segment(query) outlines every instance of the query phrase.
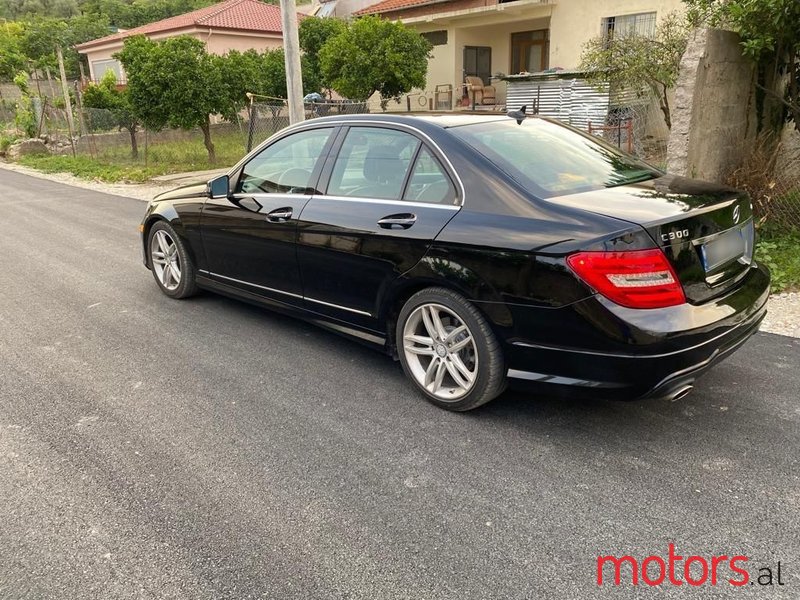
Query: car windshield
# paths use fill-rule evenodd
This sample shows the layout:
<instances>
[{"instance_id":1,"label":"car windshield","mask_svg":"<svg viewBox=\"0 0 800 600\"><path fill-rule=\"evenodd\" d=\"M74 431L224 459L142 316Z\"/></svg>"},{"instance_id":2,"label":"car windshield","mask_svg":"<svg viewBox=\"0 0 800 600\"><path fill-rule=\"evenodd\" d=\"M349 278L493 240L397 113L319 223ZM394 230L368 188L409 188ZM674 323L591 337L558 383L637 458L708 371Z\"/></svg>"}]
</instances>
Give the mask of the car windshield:
<instances>
[{"instance_id":1,"label":"car windshield","mask_svg":"<svg viewBox=\"0 0 800 600\"><path fill-rule=\"evenodd\" d=\"M450 131L479 152L538 197L547 198L629 184L659 177L662 173L650 166L589 135L541 118L527 118L519 125L514 119L453 127Z\"/></svg>"}]
</instances>

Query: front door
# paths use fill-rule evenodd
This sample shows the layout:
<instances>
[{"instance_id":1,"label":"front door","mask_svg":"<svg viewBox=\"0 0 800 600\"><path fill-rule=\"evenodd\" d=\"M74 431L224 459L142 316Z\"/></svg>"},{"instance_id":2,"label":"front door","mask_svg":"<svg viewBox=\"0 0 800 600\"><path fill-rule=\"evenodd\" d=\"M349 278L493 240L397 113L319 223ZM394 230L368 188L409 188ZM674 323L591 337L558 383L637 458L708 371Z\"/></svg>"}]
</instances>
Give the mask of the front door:
<instances>
[{"instance_id":1,"label":"front door","mask_svg":"<svg viewBox=\"0 0 800 600\"><path fill-rule=\"evenodd\" d=\"M490 85L492 74L492 48L480 46L465 46L463 56L464 76L476 76L481 78L484 85Z\"/></svg>"},{"instance_id":2,"label":"front door","mask_svg":"<svg viewBox=\"0 0 800 600\"><path fill-rule=\"evenodd\" d=\"M303 292L295 247L298 218L314 192L325 156L333 141L334 127L321 127L294 133L279 139L255 154L242 168L230 198L209 199L204 206L201 219L201 234L207 258L209 276L223 283L257 295L290 304L301 305Z\"/></svg>"},{"instance_id":3,"label":"front door","mask_svg":"<svg viewBox=\"0 0 800 600\"><path fill-rule=\"evenodd\" d=\"M324 195L315 195L303 210L298 227L298 257L304 284L307 309L364 327L379 329L377 320L382 300L394 281L420 261L433 240L458 210L458 200L453 180L431 149L410 132L388 127L354 126L349 128L337 153L335 148L327 160L319 187L326 189Z\"/></svg>"}]
</instances>

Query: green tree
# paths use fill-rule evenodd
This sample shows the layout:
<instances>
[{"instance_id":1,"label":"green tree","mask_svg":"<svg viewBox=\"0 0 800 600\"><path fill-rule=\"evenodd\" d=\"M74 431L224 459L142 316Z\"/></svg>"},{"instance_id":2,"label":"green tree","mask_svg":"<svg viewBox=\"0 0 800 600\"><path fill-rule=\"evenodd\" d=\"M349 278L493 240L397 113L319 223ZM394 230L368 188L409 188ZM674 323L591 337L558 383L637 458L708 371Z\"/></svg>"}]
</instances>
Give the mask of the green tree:
<instances>
[{"instance_id":1,"label":"green tree","mask_svg":"<svg viewBox=\"0 0 800 600\"><path fill-rule=\"evenodd\" d=\"M11 81L18 72L25 69L26 58L22 50L23 27L20 24L12 22L7 22L0 25L0 81Z\"/></svg>"},{"instance_id":2,"label":"green tree","mask_svg":"<svg viewBox=\"0 0 800 600\"><path fill-rule=\"evenodd\" d=\"M55 49L58 45L62 48L68 77L75 78L79 76L79 55L73 46L80 43L108 35L110 31L108 21L96 16L79 15L68 19L44 18L38 17L24 23L24 32L21 42L21 48L25 55L33 61L34 66L38 69L49 68L52 72L57 72L57 63Z\"/></svg>"},{"instance_id":3,"label":"green tree","mask_svg":"<svg viewBox=\"0 0 800 600\"><path fill-rule=\"evenodd\" d=\"M303 71L304 83L307 76L310 81L316 78L318 89L324 88L330 90L332 86L322 75L319 54L322 48L328 40L344 32L347 28L346 23L340 19L308 17L302 20L299 25L299 43L304 55ZM317 91L304 84L305 91Z\"/></svg>"},{"instance_id":4,"label":"green tree","mask_svg":"<svg viewBox=\"0 0 800 600\"><path fill-rule=\"evenodd\" d=\"M671 129L671 109L667 92L676 84L682 56L687 46L689 27L684 18L675 13L669 13L663 17L653 37L634 32L617 33L592 39L583 46L580 69L588 72L594 81L607 81L614 89L630 89L638 93L649 90L657 100L667 126Z\"/></svg>"},{"instance_id":5,"label":"green tree","mask_svg":"<svg viewBox=\"0 0 800 600\"><path fill-rule=\"evenodd\" d=\"M235 119L235 114L242 110L249 101L247 93L278 98L287 98L287 84L283 48L259 53L252 49L244 52L230 51L227 55L213 57L215 68L220 72L221 86L219 92L221 100L222 115L229 120ZM309 66L307 57L302 57L303 88L307 92L320 90L318 77Z\"/></svg>"},{"instance_id":6,"label":"green tree","mask_svg":"<svg viewBox=\"0 0 800 600\"><path fill-rule=\"evenodd\" d=\"M774 130L782 127L785 114L794 121L796 127L800 128L800 2L796 0L685 0L690 20L697 25L721 26L735 31L741 35L743 53L758 64L758 87L763 93L760 99L761 129Z\"/></svg>"},{"instance_id":7,"label":"green tree","mask_svg":"<svg viewBox=\"0 0 800 600\"><path fill-rule=\"evenodd\" d=\"M115 74L109 70L103 77L99 84L90 84L83 93L83 107L90 109L104 109L110 113L116 126L127 131L130 137L131 151L131 158L138 159L138 148L136 136L139 126L139 122L134 113L130 100L128 88L122 89L118 88Z\"/></svg>"},{"instance_id":8,"label":"green tree","mask_svg":"<svg viewBox=\"0 0 800 600\"><path fill-rule=\"evenodd\" d=\"M210 114L231 114L229 94L221 93L223 88L220 70L214 57L208 54L202 41L186 36L181 36L154 42L142 36L134 36L126 39L122 51L115 55L122 63L128 76L127 86L130 102L134 114L148 129L159 130L167 126L186 129L201 128L210 163L214 163L216 159L214 145L211 137Z\"/></svg>"},{"instance_id":9,"label":"green tree","mask_svg":"<svg viewBox=\"0 0 800 600\"><path fill-rule=\"evenodd\" d=\"M342 95L356 100L366 100L376 92L380 94L384 106L389 99L399 99L400 95L414 88L424 87L432 45L420 35L399 22L392 22L376 16L368 16L352 21L345 30L327 40L318 53L323 78L335 90Z\"/></svg>"}]
</instances>

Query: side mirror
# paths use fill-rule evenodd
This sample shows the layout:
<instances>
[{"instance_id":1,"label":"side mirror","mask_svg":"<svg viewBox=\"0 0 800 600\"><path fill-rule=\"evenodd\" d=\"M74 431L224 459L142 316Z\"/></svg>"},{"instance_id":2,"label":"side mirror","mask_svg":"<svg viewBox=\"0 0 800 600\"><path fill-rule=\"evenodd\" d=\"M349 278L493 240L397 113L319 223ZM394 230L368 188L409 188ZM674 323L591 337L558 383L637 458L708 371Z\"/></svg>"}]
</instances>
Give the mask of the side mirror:
<instances>
[{"instance_id":1,"label":"side mirror","mask_svg":"<svg viewBox=\"0 0 800 600\"><path fill-rule=\"evenodd\" d=\"M229 186L230 184L228 175L223 175L208 182L208 196L213 199L220 198L226 198L230 195Z\"/></svg>"}]
</instances>

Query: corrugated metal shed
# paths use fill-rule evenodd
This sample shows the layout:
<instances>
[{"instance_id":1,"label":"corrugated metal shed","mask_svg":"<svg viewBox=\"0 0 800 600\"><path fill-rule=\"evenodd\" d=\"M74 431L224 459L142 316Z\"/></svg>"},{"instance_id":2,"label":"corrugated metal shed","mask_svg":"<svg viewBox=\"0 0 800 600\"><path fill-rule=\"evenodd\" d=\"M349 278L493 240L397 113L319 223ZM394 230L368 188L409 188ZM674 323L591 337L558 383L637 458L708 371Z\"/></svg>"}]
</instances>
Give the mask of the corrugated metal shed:
<instances>
[{"instance_id":1,"label":"corrugated metal shed","mask_svg":"<svg viewBox=\"0 0 800 600\"><path fill-rule=\"evenodd\" d=\"M509 109L516 109L527 104L529 112L538 103L539 114L557 119L581 129L588 129L588 122L599 125L605 123L609 112L610 100L609 87L607 83L598 84L589 82L580 76L586 74L581 72L545 73L503 77L507 83L506 104Z\"/></svg>"}]
</instances>

